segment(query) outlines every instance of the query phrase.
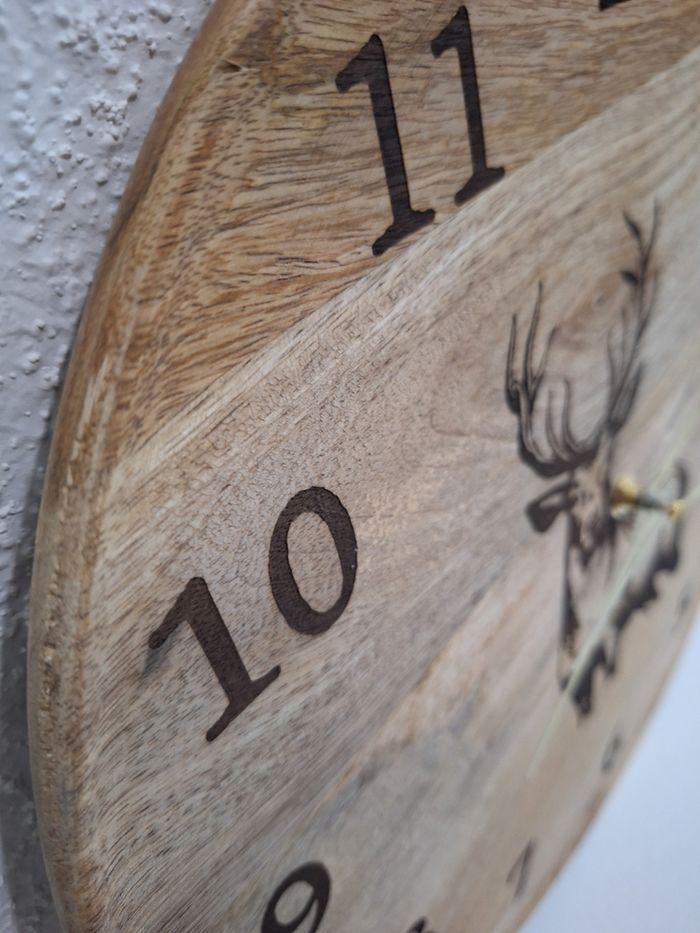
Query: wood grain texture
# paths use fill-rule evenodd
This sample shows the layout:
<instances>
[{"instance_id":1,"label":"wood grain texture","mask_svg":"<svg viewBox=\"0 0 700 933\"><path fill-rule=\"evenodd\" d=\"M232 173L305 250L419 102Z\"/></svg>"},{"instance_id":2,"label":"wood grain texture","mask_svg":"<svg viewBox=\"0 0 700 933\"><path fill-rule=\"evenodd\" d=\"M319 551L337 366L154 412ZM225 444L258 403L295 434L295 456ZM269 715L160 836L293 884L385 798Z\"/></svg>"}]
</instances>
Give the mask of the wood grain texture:
<instances>
[{"instance_id":1,"label":"wood grain texture","mask_svg":"<svg viewBox=\"0 0 700 933\"><path fill-rule=\"evenodd\" d=\"M90 334L83 330L77 349L87 381L109 365L114 396L110 444L115 457L137 445L200 390L377 264L369 247L391 218L366 88L339 95L334 77L374 31L384 38L414 206L435 208L438 222L454 213L453 195L469 173L465 118L456 55L448 53L435 61L429 43L455 12L454 2L314 4L229 0L217 4L179 75L143 151L117 222L109 257L95 285ZM700 40L700 25L695 0L643 0L600 14L593 0L551 0L537 4L502 0L470 8L490 161L511 171L694 48ZM80 406L88 384L75 376L71 390Z\"/></svg>"},{"instance_id":2,"label":"wood grain texture","mask_svg":"<svg viewBox=\"0 0 700 933\"><path fill-rule=\"evenodd\" d=\"M673 454L700 478L697 369L700 358L700 173L698 20L689 3L633 2L599 15L581 3L485 4L470 10L490 163L506 165L506 179L457 211L450 199L470 170L458 67L425 51L454 10L446 4L342 6L219 3L176 81L142 156L86 311L62 404L40 520L33 591L29 697L33 771L47 862L64 924L68 930L258 931L275 888L301 864L320 860L333 878L321 931L406 930L421 916L436 933L515 929L571 849L616 775L682 642L696 602L700 521L689 513L676 572L658 575L659 598L636 615L624 636L615 676L595 675L595 708L584 718L562 697L556 674L565 526L535 534L524 510L546 486L517 455L515 418L506 405L504 386L511 316L518 313L522 340L541 282L546 326L560 326L547 382L558 393L564 374L573 380L577 430L592 426L607 394L606 340L625 289L618 272L635 260L624 210L648 232L656 201L663 213L654 261L659 293L641 354L645 368L637 402L620 435L614 468L649 484ZM330 489L348 510L357 539L357 577L347 610L324 635L304 636L284 622L268 580L268 548L276 520L293 495L312 486ZM369 247L391 218L365 89L338 95L333 79L372 31L383 35L415 207L439 206L439 221L377 260ZM225 697L190 628L183 625L156 651L148 640L192 578L203 578L253 679L280 665L280 677L210 744L204 734L225 708ZM341 592L340 572L326 524L306 514L290 531L290 559L300 588L314 608L327 608ZM620 547L619 563L638 539L633 530Z\"/></svg>"}]
</instances>

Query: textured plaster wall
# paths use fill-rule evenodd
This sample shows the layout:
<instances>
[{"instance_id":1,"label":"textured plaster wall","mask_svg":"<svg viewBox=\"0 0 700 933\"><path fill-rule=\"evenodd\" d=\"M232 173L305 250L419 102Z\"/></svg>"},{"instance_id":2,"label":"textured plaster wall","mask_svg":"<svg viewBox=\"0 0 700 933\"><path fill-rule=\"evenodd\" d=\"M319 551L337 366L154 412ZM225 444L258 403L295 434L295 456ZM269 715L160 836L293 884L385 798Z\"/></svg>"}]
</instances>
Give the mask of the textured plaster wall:
<instances>
[{"instance_id":1,"label":"textured plaster wall","mask_svg":"<svg viewBox=\"0 0 700 933\"><path fill-rule=\"evenodd\" d=\"M140 145L180 59L196 33L212 0L0 0L0 895L0 933L56 930L35 832L26 744L25 665L27 595L34 527L52 417L63 370L83 303L114 213Z\"/></svg>"}]
</instances>

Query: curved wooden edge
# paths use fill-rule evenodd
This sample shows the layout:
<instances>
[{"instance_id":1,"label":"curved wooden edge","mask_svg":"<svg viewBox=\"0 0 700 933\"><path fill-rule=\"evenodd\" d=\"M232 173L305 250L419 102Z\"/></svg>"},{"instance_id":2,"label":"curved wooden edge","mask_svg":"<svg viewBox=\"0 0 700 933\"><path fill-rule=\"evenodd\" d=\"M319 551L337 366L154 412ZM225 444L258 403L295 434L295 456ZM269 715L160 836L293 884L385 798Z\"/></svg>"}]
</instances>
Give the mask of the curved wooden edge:
<instances>
[{"instance_id":1,"label":"curved wooden edge","mask_svg":"<svg viewBox=\"0 0 700 933\"><path fill-rule=\"evenodd\" d=\"M85 738L80 732L77 711L81 694L82 673L79 648L82 629L89 624L90 563L79 560L82 552L98 545L100 502L115 463L109 455L108 423L114 403L108 394L109 368L119 366L120 337L110 326L111 299L119 279L124 250L131 227L139 223L139 213L174 126L191 97L206 82L212 65L226 48L225 18L244 12L247 0L219 0L211 9L161 103L132 170L81 316L59 402L38 520L30 602L30 621L27 657L28 726L32 779L41 842L53 897L64 928L91 929L90 913L100 913L93 896L83 904L67 904L63 890L81 891L83 880L95 874L94 866L76 858L66 842L72 831L79 836L70 797L79 792L77 762Z\"/></svg>"}]
</instances>

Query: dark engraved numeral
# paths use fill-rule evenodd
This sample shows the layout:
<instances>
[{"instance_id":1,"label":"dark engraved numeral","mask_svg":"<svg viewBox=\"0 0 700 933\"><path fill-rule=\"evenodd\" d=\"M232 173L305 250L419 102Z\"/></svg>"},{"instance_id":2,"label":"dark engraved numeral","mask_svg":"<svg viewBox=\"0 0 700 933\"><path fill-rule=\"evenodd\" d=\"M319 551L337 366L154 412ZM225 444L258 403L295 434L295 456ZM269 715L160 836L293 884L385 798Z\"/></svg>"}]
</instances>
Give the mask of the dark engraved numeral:
<instances>
[{"instance_id":1,"label":"dark engraved numeral","mask_svg":"<svg viewBox=\"0 0 700 933\"><path fill-rule=\"evenodd\" d=\"M313 487L295 494L281 513L274 528L269 551L269 577L275 602L291 628L303 634L317 635L327 631L342 614L346 607L353 591L357 568L357 540L349 514L338 497L322 487ZM305 512L315 513L326 523L332 535L337 551L342 573L342 586L340 595L333 606L322 612L314 610L301 595L290 565L288 550L288 532L293 521Z\"/></svg>"},{"instance_id":2,"label":"dark engraved numeral","mask_svg":"<svg viewBox=\"0 0 700 933\"><path fill-rule=\"evenodd\" d=\"M303 928L310 933L317 933L324 916L330 899L331 879L327 869L320 862L312 862L304 865L292 872L278 887L268 905L262 921L261 933L291 933L299 929L314 909L312 926ZM312 889L303 910L291 921L281 922L277 919L276 908L286 892L299 883L304 883Z\"/></svg>"},{"instance_id":3,"label":"dark engraved numeral","mask_svg":"<svg viewBox=\"0 0 700 933\"><path fill-rule=\"evenodd\" d=\"M423 918L415 922L408 932L409 933L433 933L428 928L428 923L427 919Z\"/></svg>"},{"instance_id":4,"label":"dark engraved numeral","mask_svg":"<svg viewBox=\"0 0 700 933\"><path fill-rule=\"evenodd\" d=\"M313 487L296 494L288 503L276 522L270 545L268 570L273 595L277 605L290 627L303 634L316 635L327 631L344 612L353 591L357 568L357 542L350 516L336 495L320 487ZM280 676L281 668L277 665L261 678L252 680L203 578L195 577L184 588L158 628L150 634L148 645L153 650L159 649L182 622L189 624L229 700L229 706L206 734L207 741L212 741ZM315 513L325 522L333 537L342 571L341 593L333 606L322 612L313 609L301 595L290 565L288 550L288 533L293 520L305 512Z\"/></svg>"},{"instance_id":5,"label":"dark engraved numeral","mask_svg":"<svg viewBox=\"0 0 700 933\"><path fill-rule=\"evenodd\" d=\"M375 256L379 256L401 239L433 221L435 214L433 210L415 211L411 205L408 183L383 43L380 37L374 34L360 51L336 77L336 86L340 92L345 93L356 84L366 82L369 90L393 217L393 222L374 243L372 248Z\"/></svg>"},{"instance_id":6,"label":"dark engraved numeral","mask_svg":"<svg viewBox=\"0 0 700 933\"><path fill-rule=\"evenodd\" d=\"M526 889L535 848L535 844L534 840L530 840L520 854L510 870L506 879L509 884L514 884L514 898L518 898L523 894Z\"/></svg>"},{"instance_id":7,"label":"dark engraved numeral","mask_svg":"<svg viewBox=\"0 0 700 933\"><path fill-rule=\"evenodd\" d=\"M595 560L615 560L621 527L613 516L615 480L612 473L622 432L631 415L646 372L642 351L649 325L656 312L659 274L655 257L660 211L655 204L652 228L646 236L638 223L625 213L624 221L634 246L635 264L619 271L629 293L619 310L619 323L608 330L608 387L602 411L598 415L597 428L586 437L578 436L572 423L571 386L565 378L562 411L558 414L553 410L551 393L544 418L546 441L538 437L542 386L547 384L549 351L557 330L553 327L538 360L535 350L542 311L543 287L539 285L520 365L516 365L518 338L516 316L512 320L506 370L506 401L518 421L518 454L538 476L557 481L528 504L525 511L535 531L544 535L562 513L565 517L563 597L559 617L558 677L560 685L583 717L592 713L596 671L612 678L617 670L622 638L639 613L658 598L658 575L675 572L679 569L685 524L682 517L668 525L643 569L632 575L607 613L603 628L583 609ZM677 461L671 502L685 498L691 478L683 464ZM665 508L664 503L640 494L634 508Z\"/></svg>"},{"instance_id":8,"label":"dark engraved numeral","mask_svg":"<svg viewBox=\"0 0 700 933\"><path fill-rule=\"evenodd\" d=\"M263 677L256 680L251 679L232 638L212 597L204 579L197 577L190 580L169 611L161 625L149 637L149 647L157 650L183 621L189 624L229 700L229 704L222 716L210 727L206 734L207 741L212 741L264 691L280 675L280 667L276 666Z\"/></svg>"},{"instance_id":9,"label":"dark engraved numeral","mask_svg":"<svg viewBox=\"0 0 700 933\"><path fill-rule=\"evenodd\" d=\"M316 933L319 929L326 912L330 900L331 886L330 874L321 862L310 862L300 867L293 872L278 886L266 908L261 927L261 933L294 933L304 924L304 933ZM277 918L277 909L280 902L290 890L300 883L307 885L311 890L303 908L293 919L282 922ZM433 933L428 928L428 920L422 917L412 925L408 933ZM313 909L313 921L308 927L305 923L310 916Z\"/></svg>"},{"instance_id":10,"label":"dark engraved numeral","mask_svg":"<svg viewBox=\"0 0 700 933\"><path fill-rule=\"evenodd\" d=\"M456 204L461 205L504 177L505 171L503 167L492 168L487 165L486 150L472 37L467 9L462 5L451 21L432 42L431 47L434 57L440 57L447 49L455 49L458 54L467 120L472 166L472 175L465 184L455 195Z\"/></svg>"}]
</instances>

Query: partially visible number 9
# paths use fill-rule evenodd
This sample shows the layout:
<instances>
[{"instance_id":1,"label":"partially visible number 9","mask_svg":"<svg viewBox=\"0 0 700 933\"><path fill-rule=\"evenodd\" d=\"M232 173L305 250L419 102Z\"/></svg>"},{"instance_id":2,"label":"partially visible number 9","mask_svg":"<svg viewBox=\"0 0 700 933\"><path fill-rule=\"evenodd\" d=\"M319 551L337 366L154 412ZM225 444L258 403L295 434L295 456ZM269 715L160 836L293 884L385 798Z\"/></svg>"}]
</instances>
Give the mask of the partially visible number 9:
<instances>
[{"instance_id":1,"label":"partially visible number 9","mask_svg":"<svg viewBox=\"0 0 700 933\"><path fill-rule=\"evenodd\" d=\"M314 910L313 922L307 933L317 933L326 911L330 897L331 883L330 874L320 862L312 862L301 866L293 872L278 886L268 905L262 922L261 933L295 933ZM292 887L303 882L311 888L307 902L297 916L287 922L281 922L277 916L277 907L284 896Z\"/></svg>"}]
</instances>

